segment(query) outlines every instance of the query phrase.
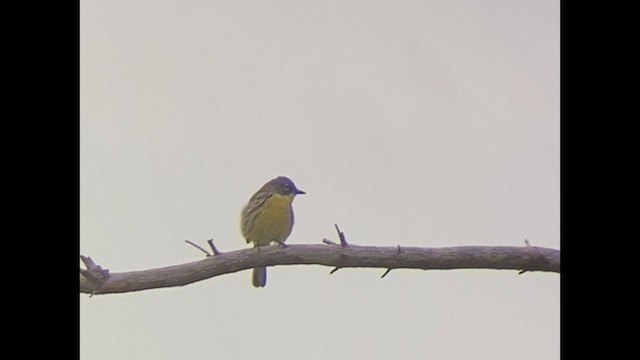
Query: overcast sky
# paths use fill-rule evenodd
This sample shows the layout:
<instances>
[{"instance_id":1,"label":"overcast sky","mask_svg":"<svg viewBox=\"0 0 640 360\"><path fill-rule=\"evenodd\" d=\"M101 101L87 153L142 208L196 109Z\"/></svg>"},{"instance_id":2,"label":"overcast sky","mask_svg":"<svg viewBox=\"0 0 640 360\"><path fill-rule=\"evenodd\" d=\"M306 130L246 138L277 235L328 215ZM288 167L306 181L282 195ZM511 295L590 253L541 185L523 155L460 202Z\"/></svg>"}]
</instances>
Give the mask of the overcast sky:
<instances>
[{"instance_id":1,"label":"overcast sky","mask_svg":"<svg viewBox=\"0 0 640 360\"><path fill-rule=\"evenodd\" d=\"M222 252L248 247L239 231L239 212L252 194L268 180L283 174L307 193L294 201L296 224L287 244L318 244L324 237L337 240L333 224L339 224L350 242L358 245L439 247L469 245L524 245L524 238L534 245L559 249L559 2L550 0L328 1L238 1L84 0L80 2L81 252L112 272L141 270L200 260L203 254L183 241L188 239L204 246L211 237ZM83 359L444 359L559 359L559 274L487 270L395 270L381 280L381 269L344 269L329 276L331 268L318 266L271 266L265 289L252 288L250 270L222 276L182 287L89 297L80 293L80 354Z\"/></svg>"}]
</instances>

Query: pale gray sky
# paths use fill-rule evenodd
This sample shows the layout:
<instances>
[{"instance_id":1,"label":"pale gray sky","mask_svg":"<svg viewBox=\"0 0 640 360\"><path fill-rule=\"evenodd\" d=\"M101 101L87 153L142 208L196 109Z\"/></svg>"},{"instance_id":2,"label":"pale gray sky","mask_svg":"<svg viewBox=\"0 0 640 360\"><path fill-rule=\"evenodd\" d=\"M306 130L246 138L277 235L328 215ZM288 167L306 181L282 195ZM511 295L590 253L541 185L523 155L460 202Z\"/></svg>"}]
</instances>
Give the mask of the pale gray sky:
<instances>
[{"instance_id":1,"label":"pale gray sky","mask_svg":"<svg viewBox=\"0 0 640 360\"><path fill-rule=\"evenodd\" d=\"M288 244L319 243L323 237L336 239L333 223L338 223L352 244L394 246L523 245L525 237L535 246L559 248L559 3L551 0L329 1L233 1L85 0L80 3L81 252L113 272L148 269L199 260L203 254L184 243L185 238L204 245L212 237L221 252L248 247L239 231L239 212L249 198L266 180L285 174L307 193L294 202L296 223ZM397 269L381 280L382 269L345 269L329 275L331 268L316 266L270 267L267 288L253 289L249 271L221 276L184 287L91 297L80 294L80 351L82 359L426 359L559 359L559 274L485 270L423 271Z\"/></svg>"}]
</instances>

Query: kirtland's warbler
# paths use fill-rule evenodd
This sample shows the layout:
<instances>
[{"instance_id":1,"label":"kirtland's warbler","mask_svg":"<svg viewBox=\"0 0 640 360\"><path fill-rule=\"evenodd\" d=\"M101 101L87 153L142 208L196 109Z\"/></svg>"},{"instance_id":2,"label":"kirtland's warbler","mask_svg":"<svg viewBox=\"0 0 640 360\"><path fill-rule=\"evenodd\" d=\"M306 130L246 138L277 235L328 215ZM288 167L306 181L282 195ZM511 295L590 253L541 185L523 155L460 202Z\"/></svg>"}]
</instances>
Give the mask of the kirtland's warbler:
<instances>
[{"instance_id":1,"label":"kirtland's warbler","mask_svg":"<svg viewBox=\"0 0 640 360\"><path fill-rule=\"evenodd\" d=\"M248 203L243 209L241 215L241 232L247 243L253 242L254 247L267 246L274 242L284 247L284 243L292 231L294 220L294 216L292 208L292 203L296 195L306 193L298 189L289 178L281 176L267 182L251 197ZM253 268L252 283L254 287L264 287L266 283L266 267Z\"/></svg>"}]
</instances>

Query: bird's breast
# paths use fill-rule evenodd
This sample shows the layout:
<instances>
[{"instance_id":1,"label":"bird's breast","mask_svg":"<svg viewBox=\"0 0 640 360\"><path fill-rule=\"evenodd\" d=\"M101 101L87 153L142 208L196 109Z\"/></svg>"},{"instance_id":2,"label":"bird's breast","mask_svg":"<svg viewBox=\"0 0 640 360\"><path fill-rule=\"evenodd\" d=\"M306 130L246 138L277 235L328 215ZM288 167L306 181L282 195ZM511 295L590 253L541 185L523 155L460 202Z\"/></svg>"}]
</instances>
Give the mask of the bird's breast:
<instances>
[{"instance_id":1,"label":"bird's breast","mask_svg":"<svg viewBox=\"0 0 640 360\"><path fill-rule=\"evenodd\" d=\"M293 226L294 220L291 204L294 196L274 194L262 205L264 208L256 217L249 236L249 240L261 246L269 245L272 242L284 242L291 232Z\"/></svg>"}]
</instances>

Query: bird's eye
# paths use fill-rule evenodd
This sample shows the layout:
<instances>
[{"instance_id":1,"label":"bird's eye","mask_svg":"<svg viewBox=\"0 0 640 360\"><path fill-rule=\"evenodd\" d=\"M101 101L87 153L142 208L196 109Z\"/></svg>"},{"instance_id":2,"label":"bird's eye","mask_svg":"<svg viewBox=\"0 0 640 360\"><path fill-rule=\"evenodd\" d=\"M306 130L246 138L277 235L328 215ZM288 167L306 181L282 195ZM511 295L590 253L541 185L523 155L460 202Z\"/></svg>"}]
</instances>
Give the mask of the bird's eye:
<instances>
[{"instance_id":1,"label":"bird's eye","mask_svg":"<svg viewBox=\"0 0 640 360\"><path fill-rule=\"evenodd\" d=\"M290 192L291 191L291 187L290 189L289 185L284 185L284 189L286 192Z\"/></svg>"}]
</instances>

